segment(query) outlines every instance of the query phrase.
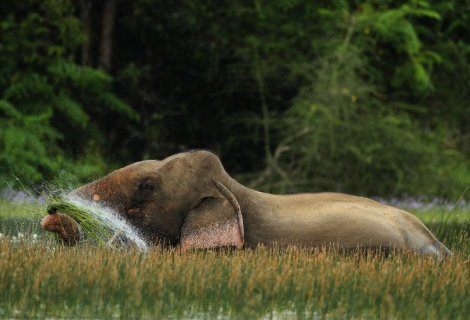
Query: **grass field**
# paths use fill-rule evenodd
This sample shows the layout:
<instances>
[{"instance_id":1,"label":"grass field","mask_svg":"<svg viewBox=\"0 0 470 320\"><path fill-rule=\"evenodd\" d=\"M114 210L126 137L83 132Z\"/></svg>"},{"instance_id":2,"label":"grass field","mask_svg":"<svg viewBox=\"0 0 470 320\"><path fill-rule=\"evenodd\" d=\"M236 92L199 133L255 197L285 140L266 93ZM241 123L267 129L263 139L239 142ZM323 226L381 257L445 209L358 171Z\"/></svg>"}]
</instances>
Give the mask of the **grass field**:
<instances>
[{"instance_id":1,"label":"grass field","mask_svg":"<svg viewBox=\"0 0 470 320\"><path fill-rule=\"evenodd\" d=\"M362 255L343 256L332 253L291 248L282 250L261 248L255 250L179 252L175 249L154 248L147 253L130 250L121 250L88 245L68 248L56 244L39 229L39 221L44 212L45 205L21 205L1 200L0 208L0 318L198 318L268 318L285 319L298 318L329 319L348 318L371 319L466 319L470 313L470 212L464 210L415 212L428 226L454 253L453 258L442 261L427 257L399 254L386 258L380 256Z\"/></svg>"}]
</instances>

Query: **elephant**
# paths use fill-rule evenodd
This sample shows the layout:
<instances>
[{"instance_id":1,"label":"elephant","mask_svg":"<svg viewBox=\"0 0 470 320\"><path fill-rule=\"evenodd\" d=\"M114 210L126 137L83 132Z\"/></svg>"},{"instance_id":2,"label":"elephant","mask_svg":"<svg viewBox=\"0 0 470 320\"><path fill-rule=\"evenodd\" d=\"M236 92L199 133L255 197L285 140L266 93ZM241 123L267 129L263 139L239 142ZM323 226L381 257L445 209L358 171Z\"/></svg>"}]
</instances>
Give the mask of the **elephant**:
<instances>
[{"instance_id":1,"label":"elephant","mask_svg":"<svg viewBox=\"0 0 470 320\"><path fill-rule=\"evenodd\" d=\"M285 247L292 246L311 248L333 248L341 250L355 250L386 251L401 249L423 255L428 254L440 257L451 255L450 251L433 235L423 223L410 213L363 197L331 192L277 195L256 191L239 183L226 172L218 156L208 151L198 150L173 155L162 160L146 160L134 163L110 173L106 176L72 191L71 195L99 203L112 208L140 232L149 244L163 244L179 247L183 250L193 249L231 247L238 248L253 248L260 245ZM66 244L73 245L81 240L80 228L74 220L58 212L49 212L41 223L44 230L59 233Z\"/></svg>"}]
</instances>

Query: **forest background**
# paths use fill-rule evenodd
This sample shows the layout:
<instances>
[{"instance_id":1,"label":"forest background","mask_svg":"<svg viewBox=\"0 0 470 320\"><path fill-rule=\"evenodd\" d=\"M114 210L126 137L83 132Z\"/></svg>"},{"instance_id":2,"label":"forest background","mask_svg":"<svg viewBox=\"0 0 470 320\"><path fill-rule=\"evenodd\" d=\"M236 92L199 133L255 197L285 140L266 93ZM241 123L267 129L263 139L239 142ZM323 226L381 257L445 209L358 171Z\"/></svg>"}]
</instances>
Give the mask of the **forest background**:
<instances>
[{"instance_id":1,"label":"forest background","mask_svg":"<svg viewBox=\"0 0 470 320\"><path fill-rule=\"evenodd\" d=\"M0 188L27 188L40 190L47 184L68 187L94 179L115 168L144 159L160 159L178 152L194 149L210 149L220 156L228 172L251 187L272 192L333 191L385 197L426 196L454 200L470 198L470 4L468 0L342 1L253 0L249 1L85 0L2 0L0 7Z\"/></svg>"}]
</instances>

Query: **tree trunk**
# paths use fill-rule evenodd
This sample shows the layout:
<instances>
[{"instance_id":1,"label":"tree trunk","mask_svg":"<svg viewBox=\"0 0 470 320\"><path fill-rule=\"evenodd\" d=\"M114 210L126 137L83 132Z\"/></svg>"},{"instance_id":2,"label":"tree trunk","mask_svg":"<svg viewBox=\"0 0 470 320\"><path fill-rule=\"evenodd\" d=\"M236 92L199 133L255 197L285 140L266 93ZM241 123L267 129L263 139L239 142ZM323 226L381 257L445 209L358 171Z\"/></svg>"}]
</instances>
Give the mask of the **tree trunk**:
<instances>
[{"instance_id":1,"label":"tree trunk","mask_svg":"<svg viewBox=\"0 0 470 320\"><path fill-rule=\"evenodd\" d=\"M86 38L86 40L82 47L81 61L82 65L88 66L92 66L92 55L91 50L92 38L92 21L91 14L92 0L80 0L79 4L80 12L80 18Z\"/></svg>"},{"instance_id":2,"label":"tree trunk","mask_svg":"<svg viewBox=\"0 0 470 320\"><path fill-rule=\"evenodd\" d=\"M117 0L106 0L104 4L102 20L102 28L100 48L99 67L108 72L111 70L112 50L112 41L116 8L116 4Z\"/></svg>"}]
</instances>

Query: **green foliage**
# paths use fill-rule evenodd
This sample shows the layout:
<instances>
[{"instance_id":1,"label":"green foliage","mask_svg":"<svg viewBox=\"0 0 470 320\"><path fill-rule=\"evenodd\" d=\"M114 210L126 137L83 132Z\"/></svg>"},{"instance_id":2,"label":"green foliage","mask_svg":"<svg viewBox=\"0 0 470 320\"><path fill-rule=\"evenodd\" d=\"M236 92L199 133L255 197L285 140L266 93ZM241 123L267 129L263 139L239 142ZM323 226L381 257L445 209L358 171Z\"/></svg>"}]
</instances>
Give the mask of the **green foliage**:
<instances>
[{"instance_id":1,"label":"green foliage","mask_svg":"<svg viewBox=\"0 0 470 320\"><path fill-rule=\"evenodd\" d=\"M220 155L229 172L262 189L287 192L301 190L337 190L356 194L413 195L425 194L451 198L466 197L470 171L470 86L470 17L467 4L460 1L439 0L301 1L294 0L174 2L150 0L118 1L112 42L113 66L109 74L97 69L105 4L101 2L60 0L32 1L5 0L0 9L0 91L2 122L10 133L0 132L0 143L9 147L0 160L0 172L7 177L17 176L28 185L57 176L59 181L73 178L74 183L109 170L108 162L119 165L147 158L162 158L173 153L195 148L211 149ZM83 19L83 3L90 3L90 26ZM32 152L41 156L33 158L21 150L33 143ZM39 119L34 126L23 118ZM83 52L88 49L90 56L87 63ZM15 143L13 136L29 142Z\"/></svg>"},{"instance_id":2,"label":"green foliage","mask_svg":"<svg viewBox=\"0 0 470 320\"><path fill-rule=\"evenodd\" d=\"M91 139L99 139L101 134L99 126L100 118L107 117L109 110L126 118L136 119L137 115L130 107L112 93L112 78L102 71L78 65L73 61L72 54L85 40L80 28L79 20L73 15L73 7L69 1L49 0L38 4L33 1L19 3L7 2L0 12L1 21L0 26L1 41L0 60L0 110L2 114L0 121L0 143L2 147L0 158L0 171L4 177L0 185L11 182L13 177L28 184L39 182L44 179L49 179L55 174L59 173L61 167L71 167L72 157L62 155L64 149L79 154L87 149ZM74 140L74 146L68 145L70 137L81 137ZM82 173L81 177L89 177L95 170ZM68 144L64 148L63 140ZM89 127L99 127L93 130Z\"/></svg>"},{"instance_id":3,"label":"green foliage","mask_svg":"<svg viewBox=\"0 0 470 320\"><path fill-rule=\"evenodd\" d=\"M55 140L60 137L57 131L50 127L48 122L52 113L50 109L38 115L26 115L21 113L6 100L0 100L0 128L0 141L2 152L0 155L0 170L8 175L21 181L39 181L42 177L41 172L53 172L56 168L56 162L49 156L53 151L50 144L54 144Z\"/></svg>"},{"instance_id":4,"label":"green foliage","mask_svg":"<svg viewBox=\"0 0 470 320\"><path fill-rule=\"evenodd\" d=\"M431 80L429 71L432 64L441 60L441 57L435 52L428 52L424 50L413 20L419 18L426 18L435 20L439 20L440 16L438 12L429 8L429 4L424 1L400 5L398 8L392 8L385 10L377 10L370 6L365 5L364 11L356 15L365 33L372 32L370 36L383 43L382 45L390 46L398 56L399 61L397 61L391 83L393 86L398 88L403 87L408 88L418 93L427 92L433 89L433 85Z\"/></svg>"},{"instance_id":5,"label":"green foliage","mask_svg":"<svg viewBox=\"0 0 470 320\"><path fill-rule=\"evenodd\" d=\"M270 191L285 192L322 190L339 191L360 194L382 194L393 195L416 194L438 195L455 199L462 195L469 183L470 171L468 159L447 142L452 133L445 124L438 122L435 128L429 128L429 121L423 121L423 116L430 118L430 111L422 103L434 90L432 72L437 64L442 63L441 53L424 48L418 31L423 28L416 21L434 22L440 20L440 15L425 2L411 2L394 7L374 7L372 3L361 5L358 10L338 5L317 11L324 29L335 31L315 36L322 45L311 51L313 63L306 61L304 56L299 54L290 63L295 66L290 72L305 83L281 117L276 118L265 112L264 127L268 126L273 139L267 142L274 152L267 151L267 169L254 185ZM267 96L279 89L268 86L274 77L271 73L279 73L280 63L275 63L263 42L271 42L272 35L261 35L250 39L250 43L255 45L262 58L254 60L253 70L263 70L261 75L264 86L257 87L261 96ZM275 107L275 102L260 99L261 108Z\"/></svg>"},{"instance_id":6,"label":"green foliage","mask_svg":"<svg viewBox=\"0 0 470 320\"><path fill-rule=\"evenodd\" d=\"M455 164L466 162L454 149L443 146L448 135L448 130L432 130L421 128L419 121L400 108L402 102L384 99L391 87L404 87L414 95L421 95L427 90L433 90L428 65L420 62L424 56L438 57L437 53L423 52L417 33L409 19L415 15L438 19L438 14L430 10L411 9L407 4L395 9L373 10L371 6L359 12L338 17L327 11L322 12L323 17L331 17L330 24L339 31L336 37L328 35L328 45L322 48L322 53L311 66L306 65L304 75L312 84L303 87L278 125L281 138L276 150L285 153L278 160L283 169L276 176L266 180L266 188L283 192L289 191L330 190L368 194L398 195L419 193L458 197L468 184L468 180L459 178L463 175L468 178L470 170L463 168L455 170ZM403 63L394 65L386 74L383 69L376 70L373 63L382 58L380 53L384 45L392 47L395 54L400 56ZM387 77L390 73L394 75L391 79Z\"/></svg>"}]
</instances>

